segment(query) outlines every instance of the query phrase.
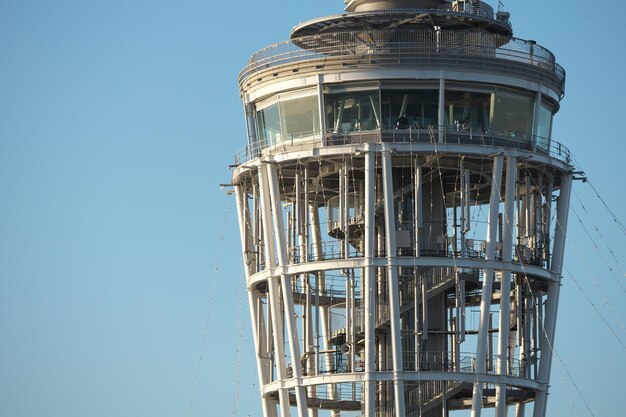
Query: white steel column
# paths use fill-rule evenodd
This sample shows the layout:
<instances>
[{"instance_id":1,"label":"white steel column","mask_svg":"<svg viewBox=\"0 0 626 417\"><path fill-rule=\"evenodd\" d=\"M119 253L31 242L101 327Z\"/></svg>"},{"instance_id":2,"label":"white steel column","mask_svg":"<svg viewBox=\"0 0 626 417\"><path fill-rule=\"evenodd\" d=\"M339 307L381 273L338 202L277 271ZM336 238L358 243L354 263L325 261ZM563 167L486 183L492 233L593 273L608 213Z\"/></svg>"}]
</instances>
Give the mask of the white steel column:
<instances>
[{"instance_id":1,"label":"white steel column","mask_svg":"<svg viewBox=\"0 0 626 417\"><path fill-rule=\"evenodd\" d=\"M297 381L297 385L295 389L298 413L298 417L307 417L307 406L306 393L304 387L301 382L302 374L301 356L299 342L291 284L291 276L285 274L285 269L287 265L287 249L283 227L284 224L282 212L281 199L278 182L278 176L276 166L272 164L267 164L266 166L271 202L272 200L272 214L277 251L283 302L286 325L294 377Z\"/></svg>"},{"instance_id":2,"label":"white steel column","mask_svg":"<svg viewBox=\"0 0 626 417\"><path fill-rule=\"evenodd\" d=\"M277 377L280 382L286 380L286 369L284 349L283 324L277 276L271 275L267 281L269 293L268 306L270 312L272 328L272 334L274 342L274 359L277 370ZM263 227L263 235L265 247L266 268L273 274L276 266L276 255L272 228L271 209L272 211L269 189L269 184L266 172L263 166L259 166L258 172L261 209L261 219ZM281 417L290 417L290 412L289 397L287 389L281 388L278 390L281 414Z\"/></svg>"},{"instance_id":3,"label":"white steel column","mask_svg":"<svg viewBox=\"0 0 626 417\"><path fill-rule=\"evenodd\" d=\"M444 108L445 104L445 83L444 72L442 71L440 75L439 86L438 114L438 142L442 144L445 140L445 115L446 113ZM439 31L437 31L437 35L439 38Z\"/></svg>"},{"instance_id":4,"label":"white steel column","mask_svg":"<svg viewBox=\"0 0 626 417\"><path fill-rule=\"evenodd\" d=\"M546 186L545 199L546 200L545 207L546 212L545 213L544 236L544 258L546 261L546 267L551 270L551 263L550 254L552 253L550 247L551 216L552 212L552 199L554 183L554 179L552 175L548 175L548 181Z\"/></svg>"},{"instance_id":5,"label":"white steel column","mask_svg":"<svg viewBox=\"0 0 626 417\"><path fill-rule=\"evenodd\" d=\"M509 351L510 309L510 298L511 278L510 263L512 259L514 218L515 185L517 174L516 161L515 157L507 157L506 176L505 201L504 211L502 260L505 264L506 270L502 271L500 306L497 373L505 375L508 373ZM506 417L507 413L506 400L506 384L498 384L496 387L496 417Z\"/></svg>"},{"instance_id":6,"label":"white steel column","mask_svg":"<svg viewBox=\"0 0 626 417\"><path fill-rule=\"evenodd\" d=\"M493 270L489 268L484 270L480 313L479 332L477 344L476 361L476 372L478 381L474 383L471 417L480 417L482 405L483 383L481 380L482 376L486 371L486 358L488 338L490 308L492 296ZM496 247L498 218L500 198L500 187L502 175L503 163L503 157L501 154L494 157L493 171L491 189L489 214L487 234L487 244L485 260L488 262L494 260Z\"/></svg>"},{"instance_id":7,"label":"white steel column","mask_svg":"<svg viewBox=\"0 0 626 417\"><path fill-rule=\"evenodd\" d=\"M423 187L422 168L418 158L416 157L414 169L414 208L414 242L415 257L419 259L421 250L420 239L422 234L423 224ZM422 306L426 312L426 301L425 296L426 288L422 285L423 281L424 273L418 274L418 268L414 268L414 328L415 370L419 372L421 347L420 344L420 330L419 307L420 300L422 302ZM426 325L422 327L427 334L427 322ZM420 299L420 293L423 299Z\"/></svg>"},{"instance_id":8,"label":"white steel column","mask_svg":"<svg viewBox=\"0 0 626 417\"><path fill-rule=\"evenodd\" d=\"M554 348L554 341L560 289L560 279L559 282L553 282L549 283L543 323L542 345L544 349L541 353L538 380L540 383L545 384L545 390L541 390L537 392L533 416L536 417L544 417L547 409L547 394ZM572 180L572 173L563 174L560 187L560 194L557 201L557 215L555 231L552 264L552 272L561 277L563 265L567 228Z\"/></svg>"},{"instance_id":9,"label":"white steel column","mask_svg":"<svg viewBox=\"0 0 626 417\"><path fill-rule=\"evenodd\" d=\"M384 209L386 244L388 272L387 282L388 283L391 337L392 356L394 380L394 393L395 413L396 417L405 417L404 384L403 378L402 355L402 349L400 327L400 305L398 283L398 273L396 264L396 243L393 189L392 164L390 150L383 144L382 159L384 203Z\"/></svg>"},{"instance_id":10,"label":"white steel column","mask_svg":"<svg viewBox=\"0 0 626 417\"><path fill-rule=\"evenodd\" d=\"M365 306L364 316L365 336L365 417L375 417L375 407L376 383L372 376L375 370L375 267L373 266L375 237L375 204L376 198L375 191L375 155L371 149L371 145L366 145L365 162L365 240L364 245L365 267L365 284L363 290L363 294Z\"/></svg>"},{"instance_id":11,"label":"white steel column","mask_svg":"<svg viewBox=\"0 0 626 417\"><path fill-rule=\"evenodd\" d=\"M241 186L235 186L236 201L239 220L242 252L246 282L249 282L253 259L251 259L250 241L251 235L249 227L250 223L249 214L247 208L247 195ZM263 314L259 314L257 306L260 298L252 288L248 287L247 292L249 306L251 317L251 325L253 338L256 354L256 361L259 384L262 388L269 380L265 366L264 366L260 340L259 328L265 328ZM265 396L261 396L263 417L276 417L276 407L274 403L270 408L269 400Z\"/></svg>"},{"instance_id":12,"label":"white steel column","mask_svg":"<svg viewBox=\"0 0 626 417\"><path fill-rule=\"evenodd\" d=\"M414 220L415 257L420 257L420 251L421 247L420 242L421 232L423 228L423 209L422 205L423 199L422 195L423 191L422 168L417 158L416 158L414 170Z\"/></svg>"}]
</instances>

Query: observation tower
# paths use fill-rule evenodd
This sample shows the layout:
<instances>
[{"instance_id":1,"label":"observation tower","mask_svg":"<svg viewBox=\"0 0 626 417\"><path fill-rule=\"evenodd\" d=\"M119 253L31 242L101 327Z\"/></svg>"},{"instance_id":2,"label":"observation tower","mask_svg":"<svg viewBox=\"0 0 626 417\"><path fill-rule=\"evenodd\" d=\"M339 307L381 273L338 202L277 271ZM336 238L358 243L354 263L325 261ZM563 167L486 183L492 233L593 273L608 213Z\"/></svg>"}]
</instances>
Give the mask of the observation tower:
<instances>
[{"instance_id":1,"label":"observation tower","mask_svg":"<svg viewBox=\"0 0 626 417\"><path fill-rule=\"evenodd\" d=\"M533 41L514 38L508 14L480 1L408 0L349 0L343 14L314 19L294 27L289 39L256 52L238 77L247 125L247 147L237 154L232 179L235 190L263 417L309 416L423 417L457 415L480 416L483 409L494 408L491 414L544 417L546 412L572 176L569 150L551 138L552 120L564 95L565 73L551 52Z\"/></svg>"}]
</instances>

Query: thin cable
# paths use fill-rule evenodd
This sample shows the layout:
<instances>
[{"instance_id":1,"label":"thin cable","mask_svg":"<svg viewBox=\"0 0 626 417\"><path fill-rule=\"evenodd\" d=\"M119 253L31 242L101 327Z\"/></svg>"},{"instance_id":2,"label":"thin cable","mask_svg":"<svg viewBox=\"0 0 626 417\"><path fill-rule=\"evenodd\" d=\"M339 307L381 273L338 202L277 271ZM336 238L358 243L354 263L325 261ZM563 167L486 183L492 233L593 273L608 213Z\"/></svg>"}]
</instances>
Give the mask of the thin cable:
<instances>
[{"instance_id":1,"label":"thin cable","mask_svg":"<svg viewBox=\"0 0 626 417\"><path fill-rule=\"evenodd\" d=\"M188 416L192 415L195 400L197 392L199 377L202 365L208 333L208 329L214 300L214 289L218 274L220 270L221 259L224 243L225 230L228 225L229 212L229 208L227 205L225 212L224 222L222 223L223 227L220 236L215 264L209 288L209 300L202 335L199 357L192 390L192 395L188 411Z\"/></svg>"},{"instance_id":2,"label":"thin cable","mask_svg":"<svg viewBox=\"0 0 626 417\"><path fill-rule=\"evenodd\" d=\"M572 205L570 208L579 222L584 231L598 253L602 259L609 270L610 275L614 277L624 293L626 294L626 289L621 281L615 276L613 268L611 266L600 250L597 244L593 238L582 220ZM609 249L611 253L613 252Z\"/></svg>"},{"instance_id":3,"label":"thin cable","mask_svg":"<svg viewBox=\"0 0 626 417\"><path fill-rule=\"evenodd\" d=\"M622 275L626 277L626 273L620 262L617 258L614 252L608 243L606 239L597 226L593 221L593 219L585 206L581 200L577 192L573 190L577 200L588 217L595 230L603 241L612 257L615 262L620 269L622 273Z\"/></svg>"},{"instance_id":4,"label":"thin cable","mask_svg":"<svg viewBox=\"0 0 626 417\"><path fill-rule=\"evenodd\" d=\"M246 294L246 284L245 275L242 273L241 275L239 293L244 295L239 297L239 307L238 312L237 327L239 331L238 342L236 352L236 360L237 360L233 385L234 385L234 392L233 407L231 415L236 416L238 412L239 398L240 379L242 364L242 344L245 334L245 330L242 318L244 309L243 306L244 302L243 300Z\"/></svg>"},{"instance_id":5,"label":"thin cable","mask_svg":"<svg viewBox=\"0 0 626 417\"><path fill-rule=\"evenodd\" d=\"M595 194L610 215L612 219L617 225L621 232L626 236L626 227L624 224L610 208L603 198L602 198L597 190L594 186L589 178L587 177L584 182L588 184ZM577 166L582 169L581 165L572 155L572 159Z\"/></svg>"},{"instance_id":6,"label":"thin cable","mask_svg":"<svg viewBox=\"0 0 626 417\"><path fill-rule=\"evenodd\" d=\"M591 416L595 417L595 415L591 409L590 405L582 394L582 392L574 380L565 363L559 354L556 350L552 349L552 345L548 339L548 344L549 344L553 352L562 366L577 392L581 399L584 403L588 411Z\"/></svg>"},{"instance_id":7,"label":"thin cable","mask_svg":"<svg viewBox=\"0 0 626 417\"><path fill-rule=\"evenodd\" d=\"M626 345L619 337L612 327L608 322L603 316L592 301L590 300L585 292L568 268L564 266L565 271L567 272L585 298L596 312L600 318L610 331L615 337L622 347L626 350ZM624 326L620 324L624 331Z\"/></svg>"},{"instance_id":8,"label":"thin cable","mask_svg":"<svg viewBox=\"0 0 626 417\"><path fill-rule=\"evenodd\" d=\"M600 200L612 218L624 235L626 235L626 228L619 218L617 217L609 207L605 201L600 195L589 179L587 179L586 183L590 186L596 195Z\"/></svg>"},{"instance_id":9,"label":"thin cable","mask_svg":"<svg viewBox=\"0 0 626 417\"><path fill-rule=\"evenodd\" d=\"M582 257L578 257L578 261L582 267L591 279L593 285L598 291L602 297L604 301L604 303L615 316L616 320L624 332L626 331L626 327L624 326L623 321L620 316L618 312L613 309L613 304L609 300L607 296L603 290L595 276L589 269L585 263ZM586 295L586 293L583 293L592 305L593 305ZM567 242L571 242L568 238ZM605 322L606 320L602 317Z\"/></svg>"},{"instance_id":10,"label":"thin cable","mask_svg":"<svg viewBox=\"0 0 626 417\"><path fill-rule=\"evenodd\" d=\"M569 387L566 383L563 374L559 368L559 375L561 383L566 389L567 396L571 407L576 417L580 417L574 403L573 399L571 395L571 391Z\"/></svg>"}]
</instances>

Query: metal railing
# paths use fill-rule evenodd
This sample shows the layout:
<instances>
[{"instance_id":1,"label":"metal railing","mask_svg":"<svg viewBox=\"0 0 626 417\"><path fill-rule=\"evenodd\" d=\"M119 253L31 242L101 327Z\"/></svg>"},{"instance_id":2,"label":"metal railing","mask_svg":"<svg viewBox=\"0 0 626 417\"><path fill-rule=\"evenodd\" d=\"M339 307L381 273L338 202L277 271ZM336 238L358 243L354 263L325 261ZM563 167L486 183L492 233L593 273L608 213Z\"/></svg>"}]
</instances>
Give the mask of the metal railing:
<instances>
[{"instance_id":1,"label":"metal railing","mask_svg":"<svg viewBox=\"0 0 626 417\"><path fill-rule=\"evenodd\" d=\"M545 138L532 135L522 138L516 137L504 132L489 131L485 132L461 131L449 128L443 128L441 143L438 129L410 129L377 130L346 132L328 132L324 140L320 139L315 140L314 144L304 138L301 142L296 141L292 143L282 142L271 147L259 142L246 146L235 153L235 165L241 165L262 155L271 155L285 153L299 145L338 146L371 143L375 144L386 143L408 144L413 143L438 144L451 144L514 148L546 155L566 163L571 164L571 152L565 145L551 139L546 146ZM539 142L542 146L536 146Z\"/></svg>"},{"instance_id":2,"label":"metal railing","mask_svg":"<svg viewBox=\"0 0 626 417\"><path fill-rule=\"evenodd\" d=\"M453 244L454 237L442 236L443 243L438 244L436 248L424 248L420 250L420 257L471 259L486 259L486 241L477 239L467 239L467 246L464 251L460 250L460 240L458 240L456 250ZM364 257L364 253L352 246L348 254L345 253L345 245L343 240L332 240L320 242L321 250L319 254L315 252L315 245L309 245L309 249L307 262L315 262L344 259L354 259ZM542 246L515 244L513 248L514 261L537 266L544 266L549 259L543 255L544 250ZM300 253L301 246L288 247L289 264L301 264L304 260ZM405 248L398 248L395 256L400 257L415 257L415 252L413 238L411 238L411 247ZM502 245L498 241L493 259L497 261L502 260ZM387 252L383 249L375 252L374 257L383 258L387 256ZM259 262L259 271L266 268L264 262Z\"/></svg>"},{"instance_id":3,"label":"metal railing","mask_svg":"<svg viewBox=\"0 0 626 417\"><path fill-rule=\"evenodd\" d=\"M461 242L458 238L455 249L454 237L442 236L442 243L430 248L424 248L420 250L420 257L468 259L486 260L486 241L475 239L467 239L465 250L460 250ZM320 253L316 253L316 245L312 244L309 245L307 262L316 262L345 259L356 259L365 257L363 252L351 245L346 255L345 248L345 242L341 240L329 240L320 243L321 249ZM552 257L545 255L545 250L542 245L521 244L515 243L513 247L513 261L528 265L544 267ZM304 262L304 258L301 254L301 247L297 246L288 247L288 260L290 264L300 264ZM402 258L416 256L415 245L411 236L411 247L397 249L396 256ZM502 261L502 244L497 242L493 260ZM448 278L436 276L430 284L437 286ZM388 254L382 248L374 253L375 258L384 258ZM258 265L258 272L265 269L265 262L261 259ZM477 274L476 270L469 270L470 273Z\"/></svg>"},{"instance_id":4,"label":"metal railing","mask_svg":"<svg viewBox=\"0 0 626 417\"><path fill-rule=\"evenodd\" d=\"M403 369L407 371L455 372L466 373L476 373L476 353L472 352L461 352L455 359L455 354L449 351L445 352L425 352L417 353L414 351L403 351ZM498 372L496 366L498 359L498 355L487 356L486 365L486 374L504 374L517 377L521 375L522 368L521 363L518 359L510 358L504 372ZM391 371L391 368L386 367L384 370Z\"/></svg>"},{"instance_id":5,"label":"metal railing","mask_svg":"<svg viewBox=\"0 0 626 417\"><path fill-rule=\"evenodd\" d=\"M362 382L357 382L353 383L341 383L332 385L324 384L315 386L316 391L315 398L330 401L357 401L359 402L363 400L363 392L364 388Z\"/></svg>"},{"instance_id":6,"label":"metal railing","mask_svg":"<svg viewBox=\"0 0 626 417\"><path fill-rule=\"evenodd\" d=\"M463 352L456 354L450 351L430 352L405 351L402 354L402 366L404 371L423 372L441 372L476 373L477 354L473 352ZM354 370L348 366L347 355L337 350L329 352L333 361L319 371L323 374L332 374L358 372L364 372L364 366L361 359L355 356ZM501 374L516 377L523 376L523 362L516 358L509 358L503 371L497 370L498 355L491 355L486 358L485 368L485 374L497 375ZM377 366L377 371L394 371L391 363Z\"/></svg>"},{"instance_id":7,"label":"metal railing","mask_svg":"<svg viewBox=\"0 0 626 417\"><path fill-rule=\"evenodd\" d=\"M251 56L248 63L240 73L238 78L240 89L246 85L246 81L260 71L271 70L283 65L304 63L308 61L321 61L322 65L335 64L342 66L357 65L361 68L388 64L395 66L406 64L414 66L419 62L440 64L457 62L463 57L478 59L485 63L490 60L502 61L514 64L525 64L554 76L561 85L561 93L564 93L565 71L556 61L552 52L532 41L495 34L480 30L461 31L447 30L436 31L432 29L392 29L337 33L305 36L274 44L260 50ZM376 41L372 39L396 39L401 38L401 42ZM305 45L308 49L304 49L297 45Z\"/></svg>"}]
</instances>

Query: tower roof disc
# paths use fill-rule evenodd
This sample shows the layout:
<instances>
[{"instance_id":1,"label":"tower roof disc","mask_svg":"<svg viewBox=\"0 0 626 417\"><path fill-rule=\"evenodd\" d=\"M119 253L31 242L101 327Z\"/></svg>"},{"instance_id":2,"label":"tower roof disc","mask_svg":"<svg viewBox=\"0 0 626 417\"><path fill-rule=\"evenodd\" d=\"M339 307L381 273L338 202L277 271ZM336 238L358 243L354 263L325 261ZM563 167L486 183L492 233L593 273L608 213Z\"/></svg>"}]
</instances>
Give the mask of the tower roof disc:
<instances>
[{"instance_id":1,"label":"tower roof disc","mask_svg":"<svg viewBox=\"0 0 626 417\"><path fill-rule=\"evenodd\" d=\"M487 9L463 11L453 11L447 2L445 8L434 8L426 9L412 8L386 9L359 11L318 18L304 22L294 27L291 33L291 39L306 36L364 30L373 30L403 28L421 26L440 27L444 29L461 29L482 28L492 33L507 36L512 36L512 29L508 19L494 18L493 11L489 5Z\"/></svg>"}]
</instances>

